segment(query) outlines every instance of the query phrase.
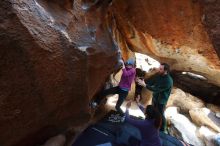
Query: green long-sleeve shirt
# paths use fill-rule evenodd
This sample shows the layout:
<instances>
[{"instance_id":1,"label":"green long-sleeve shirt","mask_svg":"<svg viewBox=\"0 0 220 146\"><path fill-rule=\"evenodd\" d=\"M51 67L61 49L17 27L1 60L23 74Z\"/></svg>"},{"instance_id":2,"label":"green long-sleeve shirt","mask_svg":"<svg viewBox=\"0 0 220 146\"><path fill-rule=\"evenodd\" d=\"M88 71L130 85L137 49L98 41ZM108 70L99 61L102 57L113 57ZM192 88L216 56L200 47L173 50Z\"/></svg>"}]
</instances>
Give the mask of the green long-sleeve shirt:
<instances>
[{"instance_id":1,"label":"green long-sleeve shirt","mask_svg":"<svg viewBox=\"0 0 220 146\"><path fill-rule=\"evenodd\" d=\"M160 104L166 104L169 98L173 84L173 80L169 74L165 75L158 75L160 74L156 75L155 77L151 78L146 81L146 88L152 91L153 93L153 100L154 100Z\"/></svg>"}]
</instances>

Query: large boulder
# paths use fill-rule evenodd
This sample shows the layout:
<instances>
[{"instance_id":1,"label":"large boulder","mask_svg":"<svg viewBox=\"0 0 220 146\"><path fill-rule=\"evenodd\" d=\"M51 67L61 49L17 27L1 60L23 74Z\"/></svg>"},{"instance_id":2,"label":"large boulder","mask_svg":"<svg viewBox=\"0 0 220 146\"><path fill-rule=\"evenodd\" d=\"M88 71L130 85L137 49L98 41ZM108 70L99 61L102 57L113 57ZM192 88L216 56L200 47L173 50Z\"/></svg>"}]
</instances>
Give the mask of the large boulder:
<instances>
[{"instance_id":1,"label":"large boulder","mask_svg":"<svg viewBox=\"0 0 220 146\"><path fill-rule=\"evenodd\" d=\"M179 114L178 109L177 107L168 107L165 112L165 116L170 124L170 130L169 132L174 136L184 140L186 142L196 146L205 146L205 145L201 139L197 136L197 131L198 129L195 124L194 124L185 116L181 114Z\"/></svg>"},{"instance_id":2,"label":"large boulder","mask_svg":"<svg viewBox=\"0 0 220 146\"><path fill-rule=\"evenodd\" d=\"M200 99L188 93L186 93L180 89L176 88L173 88L173 89L170 96L168 101L167 106L174 106L179 107L181 113L183 113L188 114L189 110L193 108L200 108L205 107L205 106L204 102Z\"/></svg>"},{"instance_id":3,"label":"large boulder","mask_svg":"<svg viewBox=\"0 0 220 146\"><path fill-rule=\"evenodd\" d=\"M207 146L215 146L215 142L214 141L216 135L217 134L208 128L204 126L201 126L199 130L199 134L201 138L202 138L206 145Z\"/></svg>"},{"instance_id":4,"label":"large boulder","mask_svg":"<svg viewBox=\"0 0 220 146\"><path fill-rule=\"evenodd\" d=\"M0 63L0 85L1 89L0 94L0 132L0 145L9 146L31 146L41 144L50 137L54 136L63 131L70 126L75 126L87 123L91 116L89 106L89 101L100 88L109 74L113 71L117 64L117 56L118 51L113 42L111 35L111 30L108 29L108 19L106 16L109 4L108 0L91 2L83 0L10 0L0 0L0 54L1 58Z\"/></svg>"},{"instance_id":5,"label":"large boulder","mask_svg":"<svg viewBox=\"0 0 220 146\"><path fill-rule=\"evenodd\" d=\"M191 118L193 122L200 126L206 126L210 128L219 133L220 133L220 119L216 117L214 113L208 109L206 108L194 108L196 109L191 109L189 112Z\"/></svg>"}]
</instances>

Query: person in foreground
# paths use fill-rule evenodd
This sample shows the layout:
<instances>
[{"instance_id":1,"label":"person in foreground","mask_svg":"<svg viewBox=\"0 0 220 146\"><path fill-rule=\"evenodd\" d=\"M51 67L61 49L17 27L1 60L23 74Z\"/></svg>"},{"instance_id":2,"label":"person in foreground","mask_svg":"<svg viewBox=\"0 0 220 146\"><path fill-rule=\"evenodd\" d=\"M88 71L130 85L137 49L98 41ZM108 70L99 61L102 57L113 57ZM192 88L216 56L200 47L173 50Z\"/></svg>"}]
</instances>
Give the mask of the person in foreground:
<instances>
[{"instance_id":1,"label":"person in foreground","mask_svg":"<svg viewBox=\"0 0 220 146\"><path fill-rule=\"evenodd\" d=\"M122 65L122 75L118 86L107 89L101 92L101 94L92 102L92 106L93 105L99 105L104 97L111 94L118 94L119 96L118 100L116 104L115 109L121 114L123 114L123 112L120 107L127 96L131 87L131 85L134 80L136 72L135 67L135 60L133 58L129 58L131 59L127 60L125 64L123 62Z\"/></svg>"},{"instance_id":2,"label":"person in foreground","mask_svg":"<svg viewBox=\"0 0 220 146\"><path fill-rule=\"evenodd\" d=\"M135 80L139 83L138 84L146 88L153 92L153 96L152 101L153 106L158 109L162 116L162 125L159 131L166 132L166 120L164 115L164 111L172 89L173 85L173 80L170 75L169 72L170 72L170 68L168 64L164 63L162 63L159 68L158 73L154 77L149 79L145 82L144 80L139 79Z\"/></svg>"},{"instance_id":3,"label":"person in foreground","mask_svg":"<svg viewBox=\"0 0 220 146\"><path fill-rule=\"evenodd\" d=\"M140 130L142 138L140 145L141 146L161 146L161 142L159 136L159 129L161 125L162 120L161 118L161 114L151 105L149 105L146 107L145 114L146 117L145 120L142 120L130 118L129 114L129 110L127 109L131 106L131 102L128 102L126 106L125 121L136 127ZM143 109L145 108L140 108Z\"/></svg>"}]
</instances>

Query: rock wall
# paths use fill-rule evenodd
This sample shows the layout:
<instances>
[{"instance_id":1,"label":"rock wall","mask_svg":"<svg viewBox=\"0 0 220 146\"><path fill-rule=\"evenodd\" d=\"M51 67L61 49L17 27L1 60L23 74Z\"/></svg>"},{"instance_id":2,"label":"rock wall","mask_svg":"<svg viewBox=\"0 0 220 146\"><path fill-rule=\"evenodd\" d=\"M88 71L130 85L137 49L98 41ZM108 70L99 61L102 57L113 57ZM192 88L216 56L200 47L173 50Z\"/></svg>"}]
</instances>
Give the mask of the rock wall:
<instances>
[{"instance_id":1,"label":"rock wall","mask_svg":"<svg viewBox=\"0 0 220 146\"><path fill-rule=\"evenodd\" d=\"M0 130L5 132L0 133L0 145L9 146L15 145L20 146L28 145L29 146L40 144L50 137L55 135L60 132L64 131L67 127L80 125L89 121L91 115L88 105L89 101L100 88L106 79L114 69L117 69L119 52L119 47L125 60L134 54L132 52L138 52L146 54L162 62L167 62L171 65L173 70L180 72L187 71L200 74L207 78L207 82L214 84L219 90L220 82L220 64L218 56L219 52L219 11L220 5L218 0L138 0L114 0L116 1L106 0L3 0L0 3L0 78Z\"/></svg>"},{"instance_id":2,"label":"rock wall","mask_svg":"<svg viewBox=\"0 0 220 146\"><path fill-rule=\"evenodd\" d=\"M203 14L203 22L207 29L209 35L212 41L214 48L216 51L219 57L220 57L220 44L218 40L220 39L220 7L220 1L218 0L200 0L201 4L202 2Z\"/></svg>"},{"instance_id":3,"label":"rock wall","mask_svg":"<svg viewBox=\"0 0 220 146\"><path fill-rule=\"evenodd\" d=\"M200 78L191 76L187 74L183 74L182 72L172 72L172 75L175 82L175 86L182 89L183 90L192 94L197 97L199 97L202 99L207 103L212 103L216 105L220 106L220 102L218 99L220 95L220 87L215 85L208 82L206 78Z\"/></svg>"},{"instance_id":4,"label":"rock wall","mask_svg":"<svg viewBox=\"0 0 220 146\"><path fill-rule=\"evenodd\" d=\"M55 135L72 125L76 126L87 122L90 118L90 114L88 105L89 101L105 80L108 75L113 71L114 67L117 63L117 55L118 51L114 44L111 36L111 32L107 29L107 24L106 11L110 1L94 1L66 0L62 1L58 0L4 0L0 2L0 54L1 58L0 63L0 128L0 145L9 146L15 145L18 146L30 146L40 144L50 137Z\"/></svg>"},{"instance_id":5,"label":"rock wall","mask_svg":"<svg viewBox=\"0 0 220 146\"><path fill-rule=\"evenodd\" d=\"M207 21L204 18L205 13L208 13L206 9L219 8L219 2L213 2L212 7L204 5L203 1L191 0L179 0L181 1L170 0L166 1L162 0L142 0L138 1L132 0L119 0L113 2L112 9L112 14L117 22L120 33L129 48L133 51L145 53L162 62L167 62L171 65L173 70L182 71L188 71L200 74L206 77L210 83L212 83L218 86L220 85L220 70L219 72L220 64L219 59L214 48L219 49L214 47L210 38L210 28L203 24ZM214 24L218 22L218 16L215 21L209 24ZM216 17L218 13L213 12ZM219 42L213 40L216 44ZM214 32L215 28L211 30Z\"/></svg>"}]
</instances>

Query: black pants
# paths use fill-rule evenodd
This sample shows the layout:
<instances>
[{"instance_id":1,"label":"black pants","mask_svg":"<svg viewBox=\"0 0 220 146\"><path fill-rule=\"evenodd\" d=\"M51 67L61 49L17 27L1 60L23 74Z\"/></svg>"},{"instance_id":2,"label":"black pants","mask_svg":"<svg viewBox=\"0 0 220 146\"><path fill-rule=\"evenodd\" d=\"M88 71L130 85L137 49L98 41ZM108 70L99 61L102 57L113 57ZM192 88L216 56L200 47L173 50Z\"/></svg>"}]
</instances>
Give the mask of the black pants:
<instances>
[{"instance_id":1,"label":"black pants","mask_svg":"<svg viewBox=\"0 0 220 146\"><path fill-rule=\"evenodd\" d=\"M139 94L140 96L140 102L142 99L142 93L141 95L143 87L139 85L136 83L135 88L135 92L134 101L136 101L136 99L138 96Z\"/></svg>"},{"instance_id":2,"label":"black pants","mask_svg":"<svg viewBox=\"0 0 220 146\"><path fill-rule=\"evenodd\" d=\"M158 108L158 110L160 113L162 117L162 124L160 130L161 131L165 131L166 125L166 119L164 115L164 111L166 106L166 104L162 104L158 103L154 98L152 99L153 105L157 110Z\"/></svg>"},{"instance_id":3,"label":"black pants","mask_svg":"<svg viewBox=\"0 0 220 146\"><path fill-rule=\"evenodd\" d=\"M97 102L97 104L100 104L103 99L104 97L105 99L105 96L112 94L118 94L119 96L118 100L116 104L115 108L118 112L122 114L124 112L120 109L120 105L121 106L123 102L126 98L128 94L128 91L125 91L123 90L118 86L114 87L113 87L109 89L107 89L101 92L99 96L95 99L95 102Z\"/></svg>"}]
</instances>

